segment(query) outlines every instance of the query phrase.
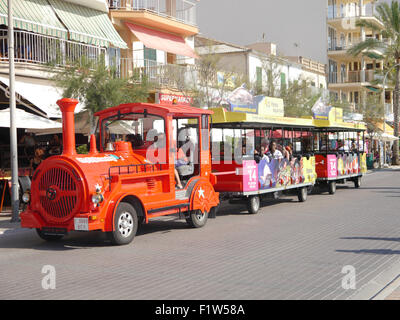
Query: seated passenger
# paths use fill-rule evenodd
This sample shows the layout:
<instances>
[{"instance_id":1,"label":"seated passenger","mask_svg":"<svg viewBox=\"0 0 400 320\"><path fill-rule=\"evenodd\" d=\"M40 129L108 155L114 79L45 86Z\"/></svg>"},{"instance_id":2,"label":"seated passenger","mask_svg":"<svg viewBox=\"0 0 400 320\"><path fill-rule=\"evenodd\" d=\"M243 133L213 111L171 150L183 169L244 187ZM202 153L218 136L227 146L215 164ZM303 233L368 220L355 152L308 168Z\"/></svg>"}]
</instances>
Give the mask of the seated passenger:
<instances>
[{"instance_id":1,"label":"seated passenger","mask_svg":"<svg viewBox=\"0 0 400 320\"><path fill-rule=\"evenodd\" d=\"M181 166L189 164L189 161L186 156L182 149L183 148L179 148L175 156L174 155L175 165L175 170L174 168L175 174L176 184L178 189L183 189L183 187L180 178L177 168L178 168Z\"/></svg>"},{"instance_id":2,"label":"seated passenger","mask_svg":"<svg viewBox=\"0 0 400 320\"><path fill-rule=\"evenodd\" d=\"M154 139L152 144L151 145L147 147L147 150L146 157L149 162L154 163L165 164L167 159L166 141L165 134L166 133L160 132L162 133L158 133L154 134L153 139Z\"/></svg>"},{"instance_id":3,"label":"seated passenger","mask_svg":"<svg viewBox=\"0 0 400 320\"><path fill-rule=\"evenodd\" d=\"M290 161L292 160L293 156L293 152L291 146L289 146L289 145L285 147L285 157Z\"/></svg>"},{"instance_id":4,"label":"seated passenger","mask_svg":"<svg viewBox=\"0 0 400 320\"><path fill-rule=\"evenodd\" d=\"M269 153L268 151L267 155L270 161L272 161L272 159L279 160L283 159L283 157L282 153L278 150L277 151L277 146L275 142L273 141L271 141L269 147Z\"/></svg>"}]
</instances>

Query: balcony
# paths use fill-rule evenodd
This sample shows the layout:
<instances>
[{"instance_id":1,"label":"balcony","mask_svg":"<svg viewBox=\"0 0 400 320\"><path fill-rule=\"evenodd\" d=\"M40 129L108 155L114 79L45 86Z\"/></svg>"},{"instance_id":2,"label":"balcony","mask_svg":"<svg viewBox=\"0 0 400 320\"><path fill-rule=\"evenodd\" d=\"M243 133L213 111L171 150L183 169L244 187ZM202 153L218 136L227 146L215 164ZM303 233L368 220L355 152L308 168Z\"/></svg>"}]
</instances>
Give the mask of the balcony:
<instances>
[{"instance_id":1,"label":"balcony","mask_svg":"<svg viewBox=\"0 0 400 320\"><path fill-rule=\"evenodd\" d=\"M366 71L350 71L345 73L341 73L333 72L329 73L329 83L330 85L341 84L358 84L371 82L375 80L376 79L375 72L374 70L364 70ZM362 81L362 73L364 72L365 74L365 81Z\"/></svg>"},{"instance_id":2,"label":"balcony","mask_svg":"<svg viewBox=\"0 0 400 320\"><path fill-rule=\"evenodd\" d=\"M29 65L29 69L41 69L50 64L54 64L59 67L66 66L69 62L77 60L84 57L88 60L98 61L99 58L106 55L106 48L88 45L43 35L33 33L25 31L14 31L15 51L14 57L17 69L20 67L25 68ZM8 51L7 38L8 30L0 30L0 62L7 62L6 67L8 68Z\"/></svg>"},{"instance_id":3,"label":"balcony","mask_svg":"<svg viewBox=\"0 0 400 320\"><path fill-rule=\"evenodd\" d=\"M333 39L329 38L328 39L328 54L330 58L344 60L354 60L354 57L348 54L347 50L351 49L354 46L362 42L362 38L357 38L353 39L350 41L342 39L341 40L334 38ZM381 49L375 49L370 51L373 53L374 52L378 55L382 55ZM378 40L383 44L390 44L388 40L384 39L385 40ZM372 37L368 36L367 35L366 39L370 39Z\"/></svg>"},{"instance_id":4,"label":"balcony","mask_svg":"<svg viewBox=\"0 0 400 320\"><path fill-rule=\"evenodd\" d=\"M186 89L194 86L197 82L197 75L196 66L184 66L173 64L165 64L150 60L140 60L128 58L121 58L118 70L118 73L121 78L129 78L136 74L141 78L146 78L148 82L157 88L172 88L180 90Z\"/></svg>"},{"instance_id":5,"label":"balcony","mask_svg":"<svg viewBox=\"0 0 400 320\"><path fill-rule=\"evenodd\" d=\"M145 77L147 81L157 89L165 88L174 89L182 92L196 90L205 86L216 89L224 86L226 90L232 90L236 88L234 79L242 77L238 74L221 70L202 70L198 65L189 65L167 64L149 60L125 58L120 58L118 66L118 75L122 78L130 78L135 75L142 79Z\"/></svg>"},{"instance_id":6,"label":"balcony","mask_svg":"<svg viewBox=\"0 0 400 320\"><path fill-rule=\"evenodd\" d=\"M196 5L194 2L187 0L109 0L111 18L136 23L175 33L185 36L191 36L197 34L198 30L196 22Z\"/></svg>"},{"instance_id":7,"label":"balcony","mask_svg":"<svg viewBox=\"0 0 400 320\"><path fill-rule=\"evenodd\" d=\"M362 39L360 38L352 39L352 41L350 41L340 40L335 38L333 39L328 39L328 51L346 51L352 47L362 42Z\"/></svg>"},{"instance_id":8,"label":"balcony","mask_svg":"<svg viewBox=\"0 0 400 320\"><path fill-rule=\"evenodd\" d=\"M327 21L329 25L339 30L349 31L359 29L356 26L356 21L361 19L362 20L367 20L373 23L380 28L383 28L383 24L380 20L375 17L376 13L374 3L369 3L363 6L361 10L358 5L354 6L357 2L352 3L348 3L348 7L345 6L343 7L329 5L328 10Z\"/></svg>"},{"instance_id":9,"label":"balcony","mask_svg":"<svg viewBox=\"0 0 400 320\"><path fill-rule=\"evenodd\" d=\"M313 71L314 72L320 73L325 75L326 71L326 65L313 60L301 57L299 57L297 61L298 63L302 65L309 70Z\"/></svg>"}]
</instances>

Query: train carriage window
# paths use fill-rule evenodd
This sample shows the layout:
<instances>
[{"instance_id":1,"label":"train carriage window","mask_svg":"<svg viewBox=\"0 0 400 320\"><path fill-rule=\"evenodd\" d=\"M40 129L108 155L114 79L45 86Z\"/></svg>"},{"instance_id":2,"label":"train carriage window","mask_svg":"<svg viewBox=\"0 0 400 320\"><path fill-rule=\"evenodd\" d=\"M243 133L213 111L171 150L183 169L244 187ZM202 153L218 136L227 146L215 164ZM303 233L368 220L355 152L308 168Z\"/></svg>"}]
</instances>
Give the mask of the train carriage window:
<instances>
[{"instance_id":1,"label":"train carriage window","mask_svg":"<svg viewBox=\"0 0 400 320\"><path fill-rule=\"evenodd\" d=\"M255 149L255 130L253 129L245 129L243 130L242 131L242 156L247 159L250 159L254 157Z\"/></svg>"},{"instance_id":2,"label":"train carriage window","mask_svg":"<svg viewBox=\"0 0 400 320\"><path fill-rule=\"evenodd\" d=\"M320 150L320 133L318 132L314 132L313 139L313 151L315 152L319 152Z\"/></svg>"},{"instance_id":3,"label":"train carriage window","mask_svg":"<svg viewBox=\"0 0 400 320\"><path fill-rule=\"evenodd\" d=\"M212 160L214 163L218 162L218 163L223 159L224 149L224 130L221 128L212 128L211 131L211 150Z\"/></svg>"}]
</instances>

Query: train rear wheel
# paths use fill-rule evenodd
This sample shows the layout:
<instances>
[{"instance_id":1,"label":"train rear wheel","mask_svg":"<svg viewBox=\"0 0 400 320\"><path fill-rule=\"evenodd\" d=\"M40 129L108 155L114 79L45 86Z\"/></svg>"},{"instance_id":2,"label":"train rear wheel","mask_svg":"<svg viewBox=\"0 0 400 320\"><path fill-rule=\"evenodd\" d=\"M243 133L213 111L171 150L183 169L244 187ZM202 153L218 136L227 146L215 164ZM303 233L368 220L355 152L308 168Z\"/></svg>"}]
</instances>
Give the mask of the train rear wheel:
<instances>
[{"instance_id":1,"label":"train rear wheel","mask_svg":"<svg viewBox=\"0 0 400 320\"><path fill-rule=\"evenodd\" d=\"M130 204L126 202L121 202L118 206L114 218L114 231L108 233L110 239L113 245L124 245L128 244L133 241L137 231L138 227L138 216L135 208Z\"/></svg>"},{"instance_id":2,"label":"train rear wheel","mask_svg":"<svg viewBox=\"0 0 400 320\"><path fill-rule=\"evenodd\" d=\"M307 187L303 187L303 188L298 189L298 198L299 202L305 202L307 199L308 193L308 189Z\"/></svg>"},{"instance_id":3,"label":"train rear wheel","mask_svg":"<svg viewBox=\"0 0 400 320\"><path fill-rule=\"evenodd\" d=\"M247 208L249 213L252 214L257 214L260 208L260 197L256 195L257 196L250 196L247 201Z\"/></svg>"},{"instance_id":4,"label":"train rear wheel","mask_svg":"<svg viewBox=\"0 0 400 320\"><path fill-rule=\"evenodd\" d=\"M208 212L201 212L201 210L195 210L190 212L188 218L187 216L186 221L190 227L195 228L199 228L204 227L208 219Z\"/></svg>"},{"instance_id":5,"label":"train rear wheel","mask_svg":"<svg viewBox=\"0 0 400 320\"><path fill-rule=\"evenodd\" d=\"M336 181L332 181L328 183L328 188L329 194L333 195L334 194L336 193Z\"/></svg>"},{"instance_id":6,"label":"train rear wheel","mask_svg":"<svg viewBox=\"0 0 400 320\"><path fill-rule=\"evenodd\" d=\"M354 181L355 188L360 188L361 186L361 177L357 177Z\"/></svg>"}]
</instances>

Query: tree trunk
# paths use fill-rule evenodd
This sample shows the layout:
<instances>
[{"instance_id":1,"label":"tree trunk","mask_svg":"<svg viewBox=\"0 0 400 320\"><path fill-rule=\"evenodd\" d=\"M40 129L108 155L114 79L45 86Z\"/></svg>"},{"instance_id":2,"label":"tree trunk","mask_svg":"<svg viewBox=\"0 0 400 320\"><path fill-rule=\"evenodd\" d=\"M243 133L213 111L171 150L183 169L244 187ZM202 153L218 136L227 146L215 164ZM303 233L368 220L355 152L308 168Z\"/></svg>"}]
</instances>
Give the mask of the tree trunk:
<instances>
[{"instance_id":1,"label":"tree trunk","mask_svg":"<svg viewBox=\"0 0 400 320\"><path fill-rule=\"evenodd\" d=\"M394 100L393 112L394 114L394 135L399 138L399 114L400 92L400 66L396 66L396 79L395 83ZM399 142L395 140L394 144L393 153L393 164L395 165L399 165Z\"/></svg>"}]
</instances>

